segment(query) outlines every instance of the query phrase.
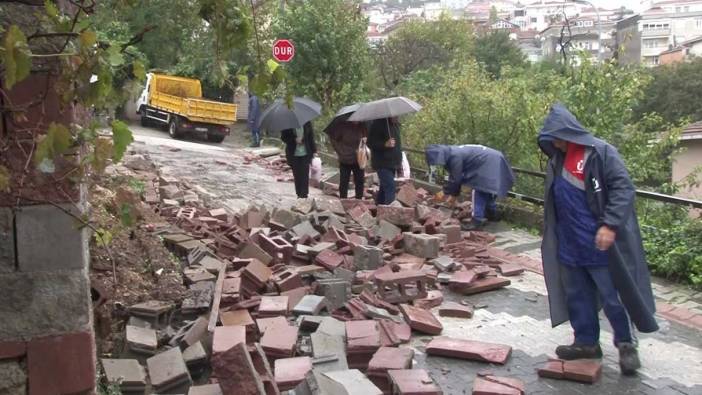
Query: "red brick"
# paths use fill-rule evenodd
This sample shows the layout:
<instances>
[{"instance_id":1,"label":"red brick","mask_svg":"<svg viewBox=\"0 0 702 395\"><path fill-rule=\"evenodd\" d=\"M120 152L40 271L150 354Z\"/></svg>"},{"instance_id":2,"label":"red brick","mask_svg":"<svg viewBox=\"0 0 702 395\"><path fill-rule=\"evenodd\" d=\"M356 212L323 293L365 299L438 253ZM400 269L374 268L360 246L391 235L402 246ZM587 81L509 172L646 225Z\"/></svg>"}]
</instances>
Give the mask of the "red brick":
<instances>
[{"instance_id":1,"label":"red brick","mask_svg":"<svg viewBox=\"0 0 702 395\"><path fill-rule=\"evenodd\" d=\"M555 359L551 359L543 367L538 369L538 373L540 377L544 377L558 379L562 379L587 383L595 383L600 379L602 370L601 363L596 360L578 360L566 361Z\"/></svg>"},{"instance_id":2,"label":"red brick","mask_svg":"<svg viewBox=\"0 0 702 395\"><path fill-rule=\"evenodd\" d=\"M265 333L268 328L281 325L288 325L288 322L285 317L277 316L278 317L266 318L262 318L256 319L256 324L260 333L262 334Z\"/></svg>"},{"instance_id":3,"label":"red brick","mask_svg":"<svg viewBox=\"0 0 702 395\"><path fill-rule=\"evenodd\" d=\"M656 309L658 313L663 314L672 311L675 307L672 305L664 302L658 301L656 301Z\"/></svg>"},{"instance_id":4,"label":"red brick","mask_svg":"<svg viewBox=\"0 0 702 395\"><path fill-rule=\"evenodd\" d=\"M413 301L413 306L424 309L430 309L439 306L443 303L444 298L442 292L437 290L433 290L428 292L427 297L421 299L417 299Z\"/></svg>"},{"instance_id":5,"label":"red brick","mask_svg":"<svg viewBox=\"0 0 702 395\"><path fill-rule=\"evenodd\" d=\"M675 307L674 309L666 313L665 315L677 321L687 321L697 314L696 313L686 308L679 307Z\"/></svg>"},{"instance_id":6,"label":"red brick","mask_svg":"<svg viewBox=\"0 0 702 395\"><path fill-rule=\"evenodd\" d=\"M412 360L414 353L412 349L408 348L380 347L375 353L369 363L368 368L368 375L380 375L384 376L388 370L407 369L412 369Z\"/></svg>"},{"instance_id":7,"label":"red brick","mask_svg":"<svg viewBox=\"0 0 702 395\"><path fill-rule=\"evenodd\" d=\"M32 339L27 344L27 362L29 389L29 395L61 394L78 393L93 391L95 385L96 370L94 338L92 332L82 332L63 335Z\"/></svg>"},{"instance_id":8,"label":"red brick","mask_svg":"<svg viewBox=\"0 0 702 395\"><path fill-rule=\"evenodd\" d=\"M295 388L298 384L304 380L307 373L312 370L312 361L310 357L304 356L306 357L301 357L277 359L275 362L274 369L275 380L278 386L280 391L287 391Z\"/></svg>"},{"instance_id":9,"label":"red brick","mask_svg":"<svg viewBox=\"0 0 702 395\"><path fill-rule=\"evenodd\" d=\"M216 354L225 352L239 343L246 343L246 328L242 325L237 325L235 326L221 326L215 327L212 344L212 353Z\"/></svg>"},{"instance_id":10,"label":"red brick","mask_svg":"<svg viewBox=\"0 0 702 395\"><path fill-rule=\"evenodd\" d=\"M283 316L287 315L288 311L288 296L262 296L258 311L258 316L262 318L269 317L278 316L282 315Z\"/></svg>"},{"instance_id":11,"label":"red brick","mask_svg":"<svg viewBox=\"0 0 702 395\"><path fill-rule=\"evenodd\" d=\"M401 312L411 328L418 331L432 335L439 335L443 329L442 325L430 311L414 307L403 303L400 307Z\"/></svg>"},{"instance_id":12,"label":"red brick","mask_svg":"<svg viewBox=\"0 0 702 395\"><path fill-rule=\"evenodd\" d=\"M377 208L377 220L385 220L397 226L411 226L416 218L416 210L413 208L409 208L379 205Z\"/></svg>"},{"instance_id":13,"label":"red brick","mask_svg":"<svg viewBox=\"0 0 702 395\"><path fill-rule=\"evenodd\" d=\"M465 288L458 289L450 288L454 291L465 295L469 295L493 290L501 288L511 284L511 281L508 279L497 277L487 277L487 278L475 280L469 287Z\"/></svg>"},{"instance_id":14,"label":"red brick","mask_svg":"<svg viewBox=\"0 0 702 395\"><path fill-rule=\"evenodd\" d=\"M565 377L565 379L581 382L590 383L594 383L600 379L602 370L601 363L596 360L574 360L570 361L564 361L563 365Z\"/></svg>"},{"instance_id":15,"label":"red brick","mask_svg":"<svg viewBox=\"0 0 702 395\"><path fill-rule=\"evenodd\" d=\"M331 250L327 249L328 250L324 250L317 255L315 259L315 263L320 265L324 267L329 270L333 270L342 264L344 261L343 257L337 253Z\"/></svg>"},{"instance_id":16,"label":"red brick","mask_svg":"<svg viewBox=\"0 0 702 395\"><path fill-rule=\"evenodd\" d=\"M477 279L476 273L472 270L462 270L454 273L449 281L449 287L454 291L458 292L471 286Z\"/></svg>"},{"instance_id":17,"label":"red brick","mask_svg":"<svg viewBox=\"0 0 702 395\"><path fill-rule=\"evenodd\" d=\"M439 315L442 317L465 318L472 318L473 314L473 308L469 306L465 306L458 303L453 302L449 302L442 305L439 309Z\"/></svg>"},{"instance_id":18,"label":"red brick","mask_svg":"<svg viewBox=\"0 0 702 395\"><path fill-rule=\"evenodd\" d=\"M688 322L691 326L700 329L702 329L702 315L695 315L695 316L691 318Z\"/></svg>"},{"instance_id":19,"label":"red brick","mask_svg":"<svg viewBox=\"0 0 702 395\"><path fill-rule=\"evenodd\" d=\"M262 338L260 343L268 358L273 360L279 358L288 358L294 356L298 335L298 328L290 325L286 321L285 325L281 324L275 324L267 328Z\"/></svg>"},{"instance_id":20,"label":"red brick","mask_svg":"<svg viewBox=\"0 0 702 395\"><path fill-rule=\"evenodd\" d=\"M417 200L417 192L414 186L410 183L406 183L398 191L396 196L396 200L408 207L415 207Z\"/></svg>"},{"instance_id":21,"label":"red brick","mask_svg":"<svg viewBox=\"0 0 702 395\"><path fill-rule=\"evenodd\" d=\"M504 263L498 266L498 268L503 276L513 276L518 275L524 272L524 268L521 265L512 263Z\"/></svg>"},{"instance_id":22,"label":"red brick","mask_svg":"<svg viewBox=\"0 0 702 395\"><path fill-rule=\"evenodd\" d=\"M223 394L258 395L266 393L260 376L256 370L245 344L239 343L226 351L215 355L211 359L212 367L215 375L221 387Z\"/></svg>"},{"instance_id":23,"label":"red brick","mask_svg":"<svg viewBox=\"0 0 702 395\"><path fill-rule=\"evenodd\" d=\"M389 376L394 388L394 393L398 395L440 395L444 393L441 390L433 381L427 372L422 369L412 369L410 370L392 370L388 372Z\"/></svg>"},{"instance_id":24,"label":"red brick","mask_svg":"<svg viewBox=\"0 0 702 395\"><path fill-rule=\"evenodd\" d=\"M511 353L511 347L499 344L444 337L436 337L426 347L427 354L493 363L501 364L505 364Z\"/></svg>"},{"instance_id":25,"label":"red brick","mask_svg":"<svg viewBox=\"0 0 702 395\"><path fill-rule=\"evenodd\" d=\"M224 312L220 312L220 320L224 326L244 326L247 332L251 332L256 330L256 324L250 314L248 310L243 309L237 310Z\"/></svg>"},{"instance_id":26,"label":"red brick","mask_svg":"<svg viewBox=\"0 0 702 395\"><path fill-rule=\"evenodd\" d=\"M477 377L474 381L472 395L525 395L524 383L521 380L510 378L488 375L484 377Z\"/></svg>"},{"instance_id":27,"label":"red brick","mask_svg":"<svg viewBox=\"0 0 702 395\"><path fill-rule=\"evenodd\" d=\"M288 296L288 311L292 311L295 306L299 303L304 296L310 293L310 288L306 286L300 287L286 291L280 293L281 296Z\"/></svg>"},{"instance_id":28,"label":"red brick","mask_svg":"<svg viewBox=\"0 0 702 395\"><path fill-rule=\"evenodd\" d=\"M0 341L0 360L5 359L10 359L17 358L21 357L25 355L27 350L27 346L25 342L21 341Z\"/></svg>"}]
</instances>

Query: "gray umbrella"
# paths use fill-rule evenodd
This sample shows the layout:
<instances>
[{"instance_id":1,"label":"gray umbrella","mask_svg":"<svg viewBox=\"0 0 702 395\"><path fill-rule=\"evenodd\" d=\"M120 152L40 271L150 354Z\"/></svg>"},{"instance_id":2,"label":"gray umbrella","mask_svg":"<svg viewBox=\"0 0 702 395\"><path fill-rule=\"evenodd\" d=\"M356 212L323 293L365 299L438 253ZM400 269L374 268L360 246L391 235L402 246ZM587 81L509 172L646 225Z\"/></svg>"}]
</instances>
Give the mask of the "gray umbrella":
<instances>
[{"instance_id":1,"label":"gray umbrella","mask_svg":"<svg viewBox=\"0 0 702 395\"><path fill-rule=\"evenodd\" d=\"M259 123L259 127L273 132L289 129L300 128L306 123L318 117L321 113L321 105L309 99L305 98L295 97L293 100L293 105L292 109L288 108L283 99L276 99L262 114Z\"/></svg>"},{"instance_id":2,"label":"gray umbrella","mask_svg":"<svg viewBox=\"0 0 702 395\"><path fill-rule=\"evenodd\" d=\"M358 110L363 104L361 103L356 103L351 105L343 107L335 114L335 118L339 117L343 115L352 113Z\"/></svg>"},{"instance_id":3,"label":"gray umbrella","mask_svg":"<svg viewBox=\"0 0 702 395\"><path fill-rule=\"evenodd\" d=\"M415 102L404 97L391 97L363 104L349 119L349 121L365 121L378 119L395 117L416 112L420 110L422 106Z\"/></svg>"},{"instance_id":4,"label":"gray umbrella","mask_svg":"<svg viewBox=\"0 0 702 395\"><path fill-rule=\"evenodd\" d=\"M343 107L336 113L334 117L323 131L328 134L337 126L342 123L348 121L350 116L363 104L357 103L347 106Z\"/></svg>"}]
</instances>

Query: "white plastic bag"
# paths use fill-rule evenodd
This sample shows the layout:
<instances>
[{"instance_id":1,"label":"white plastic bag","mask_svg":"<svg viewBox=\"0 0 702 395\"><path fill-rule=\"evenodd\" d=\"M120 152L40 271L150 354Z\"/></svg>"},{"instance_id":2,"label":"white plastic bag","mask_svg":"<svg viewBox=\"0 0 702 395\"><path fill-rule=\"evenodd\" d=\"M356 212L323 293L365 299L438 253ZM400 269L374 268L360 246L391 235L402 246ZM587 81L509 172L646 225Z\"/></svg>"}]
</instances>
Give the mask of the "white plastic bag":
<instances>
[{"instance_id":1,"label":"white plastic bag","mask_svg":"<svg viewBox=\"0 0 702 395\"><path fill-rule=\"evenodd\" d=\"M402 178L408 179L412 177L411 176L410 165L406 155L405 152L402 152Z\"/></svg>"},{"instance_id":2,"label":"white plastic bag","mask_svg":"<svg viewBox=\"0 0 702 395\"><path fill-rule=\"evenodd\" d=\"M311 183L314 185L318 185L321 180L322 176L322 163L321 158L316 156L311 160L310 170L310 174L309 178Z\"/></svg>"}]
</instances>

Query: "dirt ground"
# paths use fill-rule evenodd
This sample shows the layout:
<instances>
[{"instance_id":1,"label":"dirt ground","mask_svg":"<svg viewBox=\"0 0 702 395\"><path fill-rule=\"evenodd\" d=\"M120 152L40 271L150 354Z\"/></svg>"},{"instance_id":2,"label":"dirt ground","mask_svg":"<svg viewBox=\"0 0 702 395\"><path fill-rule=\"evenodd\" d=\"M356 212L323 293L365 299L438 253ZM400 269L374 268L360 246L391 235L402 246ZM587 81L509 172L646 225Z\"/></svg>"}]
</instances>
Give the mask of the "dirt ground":
<instances>
[{"instance_id":1,"label":"dirt ground","mask_svg":"<svg viewBox=\"0 0 702 395\"><path fill-rule=\"evenodd\" d=\"M135 223L131 226L122 225L115 192L123 187L134 192L130 184L139 185L138 181L124 177L104 178L100 183L104 186L97 186L92 189L90 196L92 226L99 231L106 230L111 238L106 248L99 243L95 236L90 242L91 266L90 274L95 310L95 321L98 355L106 355L118 350L128 315L126 309L130 305L150 300L170 301L177 304L182 301L186 288L183 284L179 260L166 249L160 237L153 234L147 229L149 224L163 222L162 218L147 205L139 202L135 205Z\"/></svg>"}]
</instances>

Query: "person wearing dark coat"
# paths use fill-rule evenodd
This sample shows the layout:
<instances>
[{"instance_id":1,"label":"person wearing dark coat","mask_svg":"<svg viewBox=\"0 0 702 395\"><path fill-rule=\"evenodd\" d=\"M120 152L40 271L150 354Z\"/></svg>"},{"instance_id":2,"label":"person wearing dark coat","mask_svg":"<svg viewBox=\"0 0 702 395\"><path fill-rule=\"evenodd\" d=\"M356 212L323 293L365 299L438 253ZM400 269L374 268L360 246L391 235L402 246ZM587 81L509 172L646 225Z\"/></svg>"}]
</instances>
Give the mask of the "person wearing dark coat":
<instances>
[{"instance_id":1,"label":"person wearing dark coat","mask_svg":"<svg viewBox=\"0 0 702 395\"><path fill-rule=\"evenodd\" d=\"M379 180L380 187L376 199L376 204L383 205L390 205L395 199L395 174L402 164L402 152L399 120L395 117L374 120L371 124L369 132L367 144L371 151L371 166L377 173Z\"/></svg>"},{"instance_id":2,"label":"person wearing dark coat","mask_svg":"<svg viewBox=\"0 0 702 395\"><path fill-rule=\"evenodd\" d=\"M248 114L247 121L252 137L252 142L251 147L259 147L261 138L260 133L260 129L258 125L260 121L261 113L259 100L257 96L251 92L249 92L248 103Z\"/></svg>"},{"instance_id":3,"label":"person wearing dark coat","mask_svg":"<svg viewBox=\"0 0 702 395\"><path fill-rule=\"evenodd\" d=\"M473 191L472 200L473 210L471 223L462 225L463 230L472 230L482 227L488 219L493 220L497 219L496 198L506 196L513 184L514 177L509 163L500 151L480 145L463 145L459 146L439 145L429 145L426 149L426 160L431 169L437 166L443 166L448 173L449 178L443 189L437 196L437 200L443 200L446 195L451 204L459 194L462 185L468 185Z\"/></svg>"},{"instance_id":4,"label":"person wearing dark coat","mask_svg":"<svg viewBox=\"0 0 702 395\"><path fill-rule=\"evenodd\" d=\"M616 148L590 134L562 104L557 103L551 109L538 138L539 147L549 157L545 187L544 221L545 228L541 251L552 323L554 327L569 319L574 332L574 344L557 347L556 353L560 359L602 358L602 351L599 344L600 331L598 311L601 306L614 331L614 344L618 348L621 373L627 375L633 374L640 366L632 324L641 332L648 333L659 330L654 316L655 306L650 279L634 205L635 190L624 164Z\"/></svg>"},{"instance_id":5,"label":"person wearing dark coat","mask_svg":"<svg viewBox=\"0 0 702 395\"><path fill-rule=\"evenodd\" d=\"M366 137L366 129L363 123L355 122L351 122L341 119L325 130L329 133L331 143L338 156L340 175L339 192L340 198L345 199L348 197L348 189L351 173L353 173L356 199L362 199L364 194L364 189L365 175L364 170L359 166L357 156L357 150L362 139Z\"/></svg>"},{"instance_id":6,"label":"person wearing dark coat","mask_svg":"<svg viewBox=\"0 0 702 395\"><path fill-rule=\"evenodd\" d=\"M307 198L309 193L309 179L310 165L313 157L317 152L317 148L311 123L307 122L302 128L292 129L286 129L281 132L281 139L286 145L286 158L288 163L292 169L296 193L298 198Z\"/></svg>"}]
</instances>

